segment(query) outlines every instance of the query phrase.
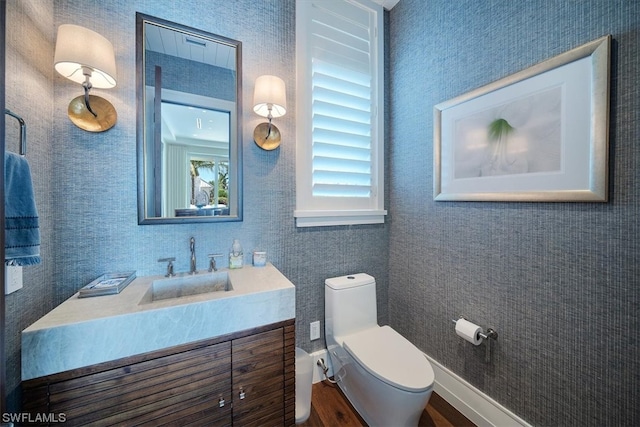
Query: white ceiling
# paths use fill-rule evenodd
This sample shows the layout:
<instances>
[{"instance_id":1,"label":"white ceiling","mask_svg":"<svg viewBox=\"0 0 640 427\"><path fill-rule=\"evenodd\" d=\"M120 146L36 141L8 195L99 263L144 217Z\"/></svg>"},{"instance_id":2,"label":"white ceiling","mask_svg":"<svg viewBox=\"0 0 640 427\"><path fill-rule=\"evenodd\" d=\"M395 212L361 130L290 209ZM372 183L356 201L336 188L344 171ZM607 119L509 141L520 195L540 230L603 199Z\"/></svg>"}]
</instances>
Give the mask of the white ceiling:
<instances>
[{"instance_id":1,"label":"white ceiling","mask_svg":"<svg viewBox=\"0 0 640 427\"><path fill-rule=\"evenodd\" d=\"M236 65L235 48L231 46L209 39L196 35L188 34L167 28L149 24L145 24L145 48L148 50L224 68L234 70Z\"/></svg>"},{"instance_id":2,"label":"white ceiling","mask_svg":"<svg viewBox=\"0 0 640 427\"><path fill-rule=\"evenodd\" d=\"M228 147L230 131L229 126L229 114L214 110L164 102L162 104L163 138L178 142L183 142L188 141L192 145L194 140L206 141L207 143L222 142L221 146Z\"/></svg>"}]
</instances>

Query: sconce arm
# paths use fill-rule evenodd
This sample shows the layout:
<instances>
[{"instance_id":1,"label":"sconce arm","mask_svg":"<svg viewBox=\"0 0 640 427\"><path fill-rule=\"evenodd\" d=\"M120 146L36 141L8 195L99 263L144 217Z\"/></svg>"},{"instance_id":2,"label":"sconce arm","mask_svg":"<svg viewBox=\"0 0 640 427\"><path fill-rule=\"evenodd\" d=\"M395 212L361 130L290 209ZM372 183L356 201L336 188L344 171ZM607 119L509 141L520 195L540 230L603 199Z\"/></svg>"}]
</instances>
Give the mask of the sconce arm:
<instances>
[{"instance_id":1,"label":"sconce arm","mask_svg":"<svg viewBox=\"0 0 640 427\"><path fill-rule=\"evenodd\" d=\"M93 111L90 105L89 90L93 87L90 80L92 73L91 68L87 67L82 67L84 76L85 76L85 81L82 85L84 89L84 101L88 111L95 117L97 118L97 114Z\"/></svg>"},{"instance_id":2,"label":"sconce arm","mask_svg":"<svg viewBox=\"0 0 640 427\"><path fill-rule=\"evenodd\" d=\"M267 117L268 121L268 130L265 139L268 139L271 134L272 128L272 120L273 116L272 114L273 104L269 104L271 103L267 104L268 109L268 113Z\"/></svg>"}]
</instances>

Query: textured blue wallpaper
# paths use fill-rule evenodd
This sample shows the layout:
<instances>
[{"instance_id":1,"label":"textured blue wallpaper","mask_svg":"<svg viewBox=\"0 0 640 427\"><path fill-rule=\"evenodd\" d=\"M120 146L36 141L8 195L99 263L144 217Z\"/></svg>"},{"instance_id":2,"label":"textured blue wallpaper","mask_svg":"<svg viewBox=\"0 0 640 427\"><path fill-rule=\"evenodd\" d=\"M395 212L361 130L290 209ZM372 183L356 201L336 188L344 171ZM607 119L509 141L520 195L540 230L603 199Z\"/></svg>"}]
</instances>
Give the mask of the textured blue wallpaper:
<instances>
[{"instance_id":1,"label":"textured blue wallpaper","mask_svg":"<svg viewBox=\"0 0 640 427\"><path fill-rule=\"evenodd\" d=\"M207 268L207 253L228 251L234 237L240 239L246 252L258 247L267 251L268 259L296 285L297 345L308 351L324 348L324 339L309 342L309 322L324 319L324 278L356 272L367 272L378 279L379 317L381 322L387 322L388 248L388 225L296 229L293 214L295 203L295 0L195 0L181 3L171 0L8 0L8 32L15 47L24 51L7 55L7 99L17 99L32 112L28 117L31 152L29 158L35 166L34 178L43 229L43 264L25 271L24 289L8 297L9 389L16 409L19 380L19 332L102 273L132 269L140 275L163 273L163 267L156 259L168 256L176 256L176 272L189 269L189 236L195 236L198 268ZM137 225L136 183L135 12L140 12L238 40L243 43L243 92L244 222L224 224ZM118 84L114 89L92 91L113 103L118 113L118 122L112 130L98 134L85 132L75 127L66 116L68 101L82 93L81 87L54 72L52 64L56 27L64 23L84 25L108 38L115 46ZM281 148L271 152L262 151L252 140L253 128L264 119L254 114L251 107L255 79L264 73L281 76L287 84L288 113L276 120L283 137ZM37 84L24 80L38 74Z\"/></svg>"},{"instance_id":2,"label":"textured blue wallpaper","mask_svg":"<svg viewBox=\"0 0 640 427\"><path fill-rule=\"evenodd\" d=\"M555 426L640 426L640 229L638 218L640 211L639 130L640 2L623 0L548 1L476 0L402 0L390 13L390 74L387 81L391 95L390 132L390 240L389 323L435 359L532 424ZM438 104L605 35L613 35L610 131L610 203L474 203L433 201L433 106ZM451 319L461 314L500 333L490 364L484 362L484 348L475 348L455 335Z\"/></svg>"},{"instance_id":3,"label":"textured blue wallpaper","mask_svg":"<svg viewBox=\"0 0 640 427\"><path fill-rule=\"evenodd\" d=\"M169 0L104 1L94 0L7 0L7 107L25 116L29 127L29 150L43 232L43 264L25 270L24 289L7 297L8 388L16 405L19 380L19 332L102 272L135 268L139 275L161 273L160 256L177 256L177 270L188 269L188 237L196 235L199 266L204 269L207 253L226 250L237 236L247 251L258 246L268 251L269 259L297 285L297 343L310 352L325 346L322 340L308 342L308 323L324 317L324 278L364 270L378 279L380 321L392 325L430 355L534 425L640 425L640 318L640 227L637 219L640 212L639 127L640 2L622 0L548 1L403 0L389 13L387 32L387 206L390 222L386 225L296 230L292 213L295 205L295 29L293 0L199 0L186 4ZM432 201L432 162L433 106L606 34L613 34L611 113L611 201L605 204L481 203L436 203ZM137 226L135 140L135 15L138 11L243 41L245 220L239 224ZM114 104L120 117L115 128L103 134L91 134L75 128L66 117L68 100L81 94L80 88L54 72L52 65L55 30L60 23L84 24L106 36L115 45L119 85L111 90L94 90ZM254 80L261 74L276 74L286 79L290 112L278 120L284 143L276 152L263 152L250 140L254 126L262 120L250 111ZM501 333L491 364L485 364L483 351L471 347L454 335L450 319L461 314Z\"/></svg>"}]
</instances>

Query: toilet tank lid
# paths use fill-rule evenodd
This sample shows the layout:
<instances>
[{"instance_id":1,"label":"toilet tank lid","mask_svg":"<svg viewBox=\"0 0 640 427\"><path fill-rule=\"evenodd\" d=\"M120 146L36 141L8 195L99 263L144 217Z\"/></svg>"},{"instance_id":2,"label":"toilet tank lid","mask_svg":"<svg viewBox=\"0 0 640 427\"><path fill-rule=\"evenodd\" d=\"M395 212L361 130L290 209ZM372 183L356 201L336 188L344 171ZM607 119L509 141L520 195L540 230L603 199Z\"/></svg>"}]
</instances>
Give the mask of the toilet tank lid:
<instances>
[{"instance_id":1,"label":"toilet tank lid","mask_svg":"<svg viewBox=\"0 0 640 427\"><path fill-rule=\"evenodd\" d=\"M356 287L374 283L375 279L371 276L365 273L359 273L332 278L330 278L325 280L325 284L331 288L336 290Z\"/></svg>"}]
</instances>

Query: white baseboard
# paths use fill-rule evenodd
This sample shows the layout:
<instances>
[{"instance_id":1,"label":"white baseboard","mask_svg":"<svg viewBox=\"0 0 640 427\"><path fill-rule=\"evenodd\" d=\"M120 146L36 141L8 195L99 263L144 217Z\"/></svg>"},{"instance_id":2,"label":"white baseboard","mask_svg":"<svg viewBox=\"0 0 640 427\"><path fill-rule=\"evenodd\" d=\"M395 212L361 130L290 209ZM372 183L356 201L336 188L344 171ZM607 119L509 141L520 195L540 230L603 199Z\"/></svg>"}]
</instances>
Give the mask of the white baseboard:
<instances>
[{"instance_id":1,"label":"white baseboard","mask_svg":"<svg viewBox=\"0 0 640 427\"><path fill-rule=\"evenodd\" d=\"M425 355L430 362L434 370L435 378L434 391L479 427L489 426L496 427L514 427L518 426L527 427L531 427L531 425L456 374L439 363L427 355Z\"/></svg>"}]
</instances>

